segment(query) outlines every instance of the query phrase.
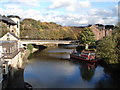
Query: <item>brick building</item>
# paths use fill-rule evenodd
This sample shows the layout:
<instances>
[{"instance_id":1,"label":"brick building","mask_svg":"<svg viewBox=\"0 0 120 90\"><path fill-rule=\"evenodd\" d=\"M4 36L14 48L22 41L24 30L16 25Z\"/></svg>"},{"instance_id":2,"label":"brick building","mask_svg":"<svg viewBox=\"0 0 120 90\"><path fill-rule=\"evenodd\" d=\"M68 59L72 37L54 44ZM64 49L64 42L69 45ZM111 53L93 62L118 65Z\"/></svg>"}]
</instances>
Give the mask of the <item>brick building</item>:
<instances>
[{"instance_id":1,"label":"brick building","mask_svg":"<svg viewBox=\"0 0 120 90\"><path fill-rule=\"evenodd\" d=\"M102 39L104 37L112 34L112 29L113 31L114 27L113 25L105 25L105 26L101 24L95 24L97 25L93 25L88 28L92 28L91 29L93 32L95 36L95 39L98 40Z\"/></svg>"}]
</instances>

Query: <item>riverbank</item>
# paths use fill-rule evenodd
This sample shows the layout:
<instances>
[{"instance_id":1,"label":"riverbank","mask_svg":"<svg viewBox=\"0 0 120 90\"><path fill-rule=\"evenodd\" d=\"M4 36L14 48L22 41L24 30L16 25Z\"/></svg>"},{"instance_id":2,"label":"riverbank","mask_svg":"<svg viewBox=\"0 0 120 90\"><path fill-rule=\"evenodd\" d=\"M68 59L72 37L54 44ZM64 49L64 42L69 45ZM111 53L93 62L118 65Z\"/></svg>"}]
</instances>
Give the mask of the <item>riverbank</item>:
<instances>
[{"instance_id":1,"label":"riverbank","mask_svg":"<svg viewBox=\"0 0 120 90\"><path fill-rule=\"evenodd\" d=\"M31 54L30 50L26 49L24 52L22 60L23 60L23 64L21 68L22 69L24 69L26 64L27 64L29 55Z\"/></svg>"}]
</instances>

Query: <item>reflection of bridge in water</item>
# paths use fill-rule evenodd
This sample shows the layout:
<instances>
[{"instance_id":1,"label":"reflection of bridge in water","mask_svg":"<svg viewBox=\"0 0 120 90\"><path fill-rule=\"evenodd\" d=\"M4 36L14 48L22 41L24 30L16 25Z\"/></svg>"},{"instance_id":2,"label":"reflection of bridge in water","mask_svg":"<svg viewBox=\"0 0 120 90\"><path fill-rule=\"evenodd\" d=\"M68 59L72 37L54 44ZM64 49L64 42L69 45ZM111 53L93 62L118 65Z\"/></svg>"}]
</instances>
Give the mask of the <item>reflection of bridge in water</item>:
<instances>
[{"instance_id":1,"label":"reflection of bridge in water","mask_svg":"<svg viewBox=\"0 0 120 90\"><path fill-rule=\"evenodd\" d=\"M21 44L34 44L38 45L51 44L70 44L72 41L71 40L67 41L69 40L65 41L67 40L21 40Z\"/></svg>"}]
</instances>

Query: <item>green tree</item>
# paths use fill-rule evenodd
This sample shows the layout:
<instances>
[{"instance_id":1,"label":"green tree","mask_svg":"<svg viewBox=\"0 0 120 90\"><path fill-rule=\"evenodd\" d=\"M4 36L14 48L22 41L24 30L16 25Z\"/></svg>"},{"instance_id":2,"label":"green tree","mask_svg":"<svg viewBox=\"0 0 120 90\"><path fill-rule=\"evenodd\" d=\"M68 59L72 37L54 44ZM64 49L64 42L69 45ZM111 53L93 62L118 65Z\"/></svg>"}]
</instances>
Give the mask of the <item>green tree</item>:
<instances>
[{"instance_id":1,"label":"green tree","mask_svg":"<svg viewBox=\"0 0 120 90\"><path fill-rule=\"evenodd\" d=\"M90 28L85 28L80 35L80 41L84 44L85 44L87 50L89 48L87 47L91 44L92 44L93 41L95 41L95 37L93 33Z\"/></svg>"},{"instance_id":2,"label":"green tree","mask_svg":"<svg viewBox=\"0 0 120 90\"><path fill-rule=\"evenodd\" d=\"M98 46L97 51L101 58L107 60L104 62L109 63L113 63L117 62L117 57L116 50L115 46L116 48L116 43L115 42L116 40L111 37L113 36L108 36L110 37L106 37L101 41L99 42Z\"/></svg>"},{"instance_id":3,"label":"green tree","mask_svg":"<svg viewBox=\"0 0 120 90\"><path fill-rule=\"evenodd\" d=\"M112 35L110 36L105 37L105 38L100 41L97 47L97 52L100 56L101 58L105 60L105 62L109 64L114 63L120 63L120 24L117 26L118 27L114 29Z\"/></svg>"}]
</instances>

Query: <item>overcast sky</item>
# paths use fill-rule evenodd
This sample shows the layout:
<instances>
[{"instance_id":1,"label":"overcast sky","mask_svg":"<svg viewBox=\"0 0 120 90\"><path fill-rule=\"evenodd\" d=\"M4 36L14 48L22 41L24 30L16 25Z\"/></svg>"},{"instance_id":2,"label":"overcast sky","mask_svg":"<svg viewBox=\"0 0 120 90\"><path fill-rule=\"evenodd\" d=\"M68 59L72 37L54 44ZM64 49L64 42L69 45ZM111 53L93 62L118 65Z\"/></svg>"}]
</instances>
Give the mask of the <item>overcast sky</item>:
<instances>
[{"instance_id":1,"label":"overcast sky","mask_svg":"<svg viewBox=\"0 0 120 90\"><path fill-rule=\"evenodd\" d=\"M27 18L32 18L36 20L39 20L43 22L54 22L64 26L78 26L90 24L95 24L97 23L106 25L107 24L116 24L118 20L118 1L120 0L0 0L0 14L5 15L17 15L21 17L22 19Z\"/></svg>"}]
</instances>

